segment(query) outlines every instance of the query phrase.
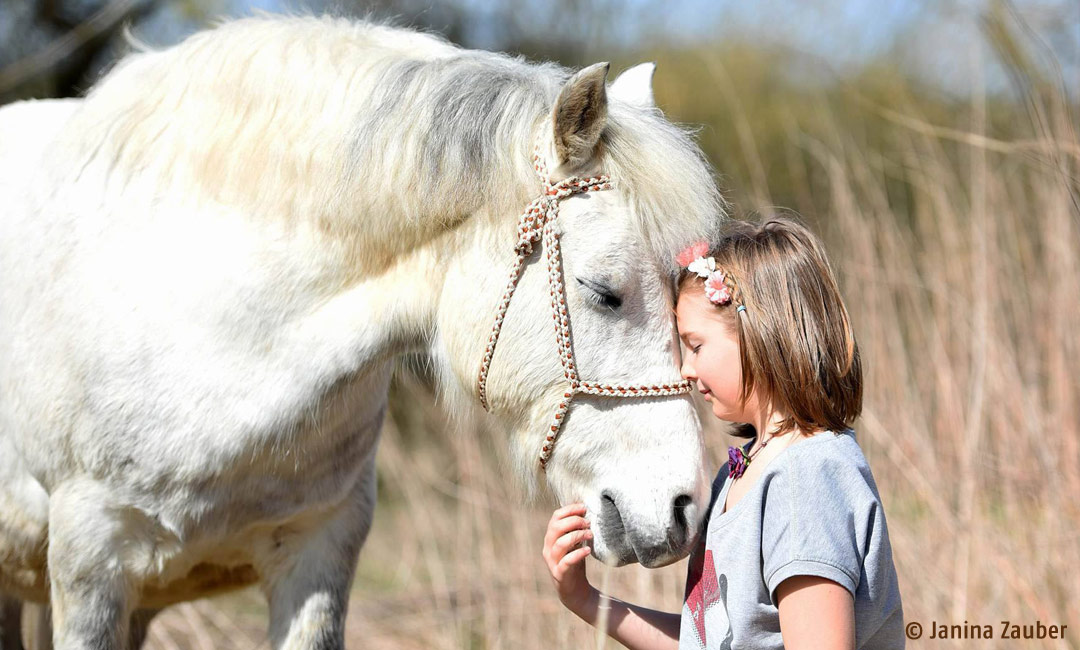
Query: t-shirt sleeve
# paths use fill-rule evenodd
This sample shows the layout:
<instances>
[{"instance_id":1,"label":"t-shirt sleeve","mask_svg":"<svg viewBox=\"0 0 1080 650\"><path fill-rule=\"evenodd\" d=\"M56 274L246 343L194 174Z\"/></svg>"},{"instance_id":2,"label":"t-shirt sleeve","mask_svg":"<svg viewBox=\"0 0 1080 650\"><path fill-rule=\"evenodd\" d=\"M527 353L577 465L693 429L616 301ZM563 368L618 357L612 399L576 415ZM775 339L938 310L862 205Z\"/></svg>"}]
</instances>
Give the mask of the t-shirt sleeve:
<instances>
[{"instance_id":1,"label":"t-shirt sleeve","mask_svg":"<svg viewBox=\"0 0 1080 650\"><path fill-rule=\"evenodd\" d=\"M822 457L803 453L771 480L762 517L762 559L763 575L774 606L778 606L776 589L785 579L800 575L820 576L844 586L854 597L863 573L863 565L876 520L880 515L880 504L869 468L841 457Z\"/></svg>"}]
</instances>

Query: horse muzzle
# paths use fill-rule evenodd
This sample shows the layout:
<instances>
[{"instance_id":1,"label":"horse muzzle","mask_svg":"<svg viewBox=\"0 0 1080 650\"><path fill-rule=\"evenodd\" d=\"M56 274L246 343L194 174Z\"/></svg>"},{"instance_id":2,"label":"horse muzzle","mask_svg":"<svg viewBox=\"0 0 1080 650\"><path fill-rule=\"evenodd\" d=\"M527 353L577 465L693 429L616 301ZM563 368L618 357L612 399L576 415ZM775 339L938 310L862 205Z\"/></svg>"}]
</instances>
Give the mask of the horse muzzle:
<instances>
[{"instance_id":1,"label":"horse muzzle","mask_svg":"<svg viewBox=\"0 0 1080 650\"><path fill-rule=\"evenodd\" d=\"M647 521L635 515L624 503L621 509L619 495L611 491L601 493L599 510L594 515L594 532L600 533L594 540L593 546L596 559L604 563L615 567L637 562L648 568L661 567L679 560L689 552L696 533L699 509L690 494L678 494L666 506L666 519L658 521Z\"/></svg>"}]
</instances>

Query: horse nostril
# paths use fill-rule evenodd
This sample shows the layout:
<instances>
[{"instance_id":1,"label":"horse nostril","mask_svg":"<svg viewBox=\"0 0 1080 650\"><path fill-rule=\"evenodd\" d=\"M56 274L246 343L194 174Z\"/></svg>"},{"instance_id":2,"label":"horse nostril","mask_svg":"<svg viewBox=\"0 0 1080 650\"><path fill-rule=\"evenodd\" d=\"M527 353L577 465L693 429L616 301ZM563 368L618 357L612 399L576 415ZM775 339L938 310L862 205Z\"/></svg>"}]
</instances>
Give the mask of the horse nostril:
<instances>
[{"instance_id":1,"label":"horse nostril","mask_svg":"<svg viewBox=\"0 0 1080 650\"><path fill-rule=\"evenodd\" d=\"M681 547L687 540L689 533L689 525L687 519L685 510L693 503L692 497L683 493L675 498L673 507L674 523L672 534L672 540L676 545Z\"/></svg>"},{"instance_id":2,"label":"horse nostril","mask_svg":"<svg viewBox=\"0 0 1080 650\"><path fill-rule=\"evenodd\" d=\"M621 539L625 534L624 524L614 499L606 490L601 495L601 526L605 535L610 539L615 538Z\"/></svg>"}]
</instances>

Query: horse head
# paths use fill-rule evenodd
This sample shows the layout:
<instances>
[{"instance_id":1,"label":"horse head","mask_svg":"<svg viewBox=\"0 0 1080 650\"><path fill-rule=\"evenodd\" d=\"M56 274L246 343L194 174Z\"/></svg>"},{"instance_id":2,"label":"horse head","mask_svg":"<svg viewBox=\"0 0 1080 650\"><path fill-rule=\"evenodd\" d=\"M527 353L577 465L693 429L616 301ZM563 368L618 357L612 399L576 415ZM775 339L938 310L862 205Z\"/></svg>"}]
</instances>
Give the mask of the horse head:
<instances>
[{"instance_id":1,"label":"horse head","mask_svg":"<svg viewBox=\"0 0 1080 650\"><path fill-rule=\"evenodd\" d=\"M450 268L443 293L439 339L459 378L510 433L518 472L533 484L542 477L561 503L584 501L592 524L594 556L606 564L661 566L685 556L694 541L709 497L699 419L679 371L679 346L673 320L673 257L677 246L707 230L721 214L707 166L683 132L669 125L652 103L652 64L632 68L607 87L607 64L595 64L567 80L537 128L531 193L537 197L519 220L516 239L501 228L477 236L473 255L464 256Z\"/></svg>"}]
</instances>

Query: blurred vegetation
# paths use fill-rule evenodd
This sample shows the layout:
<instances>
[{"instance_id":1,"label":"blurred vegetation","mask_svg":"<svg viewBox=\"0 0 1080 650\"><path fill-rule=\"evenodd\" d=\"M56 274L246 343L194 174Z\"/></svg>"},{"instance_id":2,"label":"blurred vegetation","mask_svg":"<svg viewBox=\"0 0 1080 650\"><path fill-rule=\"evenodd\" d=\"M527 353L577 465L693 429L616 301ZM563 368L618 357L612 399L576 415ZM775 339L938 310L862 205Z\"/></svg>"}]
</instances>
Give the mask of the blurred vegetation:
<instances>
[{"instance_id":1,"label":"blurred vegetation","mask_svg":"<svg viewBox=\"0 0 1080 650\"><path fill-rule=\"evenodd\" d=\"M930 17L893 32L889 44L841 66L821 51L792 48L766 11L757 31L703 27L691 38L661 28L676 9L665 3L563 2L317 2L311 10L378 17L443 33L456 42L579 66L610 59L616 71L646 59L657 61L656 101L671 119L694 127L740 217L795 209L825 237L857 328L867 367L866 407L857 429L885 503L907 620L1080 623L1080 437L1080 344L1074 330L1080 319L1080 60L1080 5L1073 2L916 2ZM452 436L419 358L400 367L380 451L380 508L361 562L348 626L355 647L559 647L592 643L590 632L557 605L538 555L547 507L529 505L508 477L503 437L480 421L467 426L471 435ZM39 21L68 1L83 8L67 22L85 21L105 4L102 0L36 0L25 5L0 4L0 94L7 98L78 94L122 48L117 24L47 75L5 89L3 70L49 44L66 27ZM170 609L154 625L154 647L265 647L265 606L250 592L223 605L202 603ZM225 1L146 0L129 16L140 39L161 44L199 27L215 15L239 11ZM631 568L599 574L619 597L674 611L679 607L685 564L658 571ZM716 467L728 443L723 428L705 414L709 448ZM934 31L934 22L947 17L960 27ZM918 65L932 58L947 74ZM841 14L842 2L825 0L822 5Z\"/></svg>"}]
</instances>

